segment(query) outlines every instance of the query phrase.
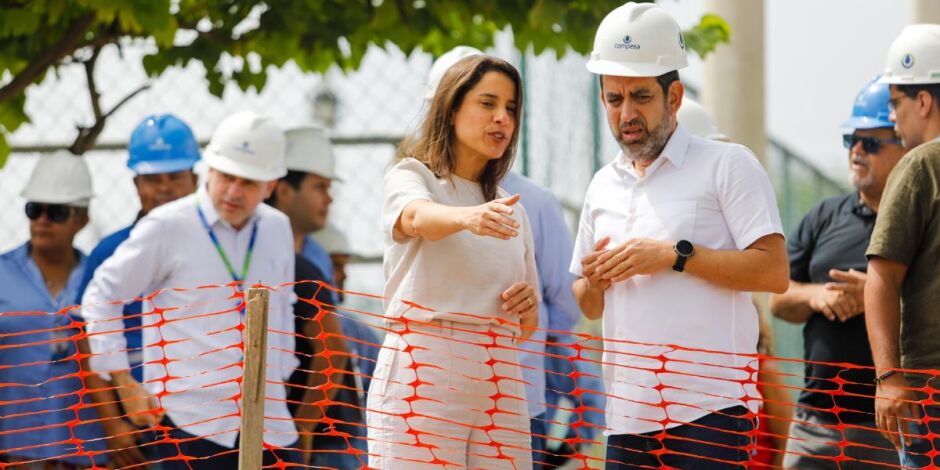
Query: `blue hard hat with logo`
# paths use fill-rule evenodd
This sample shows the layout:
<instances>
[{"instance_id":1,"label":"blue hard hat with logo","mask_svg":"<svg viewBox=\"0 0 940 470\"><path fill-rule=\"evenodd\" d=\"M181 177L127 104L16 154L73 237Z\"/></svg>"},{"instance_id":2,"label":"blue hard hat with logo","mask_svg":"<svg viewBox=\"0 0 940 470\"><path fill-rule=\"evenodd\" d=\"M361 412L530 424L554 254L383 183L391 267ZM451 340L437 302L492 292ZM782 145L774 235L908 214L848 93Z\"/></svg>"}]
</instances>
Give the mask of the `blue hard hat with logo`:
<instances>
[{"instance_id":1,"label":"blue hard hat with logo","mask_svg":"<svg viewBox=\"0 0 940 470\"><path fill-rule=\"evenodd\" d=\"M191 170L200 158L199 146L190 127L180 119L171 114L155 114L147 117L136 127L130 138L128 167L138 175L169 173L187 170Z\"/></svg>"},{"instance_id":2,"label":"blue hard hat with logo","mask_svg":"<svg viewBox=\"0 0 940 470\"><path fill-rule=\"evenodd\" d=\"M893 128L894 124L889 119L889 101L890 97L888 84L878 83L881 77L877 76L868 83L859 93L855 99L851 117L841 125L843 129L853 132L858 129Z\"/></svg>"}]
</instances>

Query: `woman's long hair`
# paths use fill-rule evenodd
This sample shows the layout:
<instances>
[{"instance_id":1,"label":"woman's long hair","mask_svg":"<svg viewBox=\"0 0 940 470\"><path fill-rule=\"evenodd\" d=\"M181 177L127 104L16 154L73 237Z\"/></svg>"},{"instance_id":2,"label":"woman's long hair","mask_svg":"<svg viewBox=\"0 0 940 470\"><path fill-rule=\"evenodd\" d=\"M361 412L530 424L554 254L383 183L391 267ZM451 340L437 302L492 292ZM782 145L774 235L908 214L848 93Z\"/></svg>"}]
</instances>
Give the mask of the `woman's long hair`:
<instances>
[{"instance_id":1,"label":"woman's long hair","mask_svg":"<svg viewBox=\"0 0 940 470\"><path fill-rule=\"evenodd\" d=\"M454 119L468 92L479 83L485 74L492 71L502 73L514 83L516 107L514 113L514 126L510 142L502 156L487 163L479 181L486 201L495 200L499 183L512 166L517 146L519 127L521 123L523 101L522 82L518 71L510 63L498 58L481 54L467 57L457 62L445 72L430 102L428 111L420 125L417 134L403 141L398 150L397 159L412 157L422 162L438 177L450 177L456 166L456 134L454 126Z\"/></svg>"}]
</instances>

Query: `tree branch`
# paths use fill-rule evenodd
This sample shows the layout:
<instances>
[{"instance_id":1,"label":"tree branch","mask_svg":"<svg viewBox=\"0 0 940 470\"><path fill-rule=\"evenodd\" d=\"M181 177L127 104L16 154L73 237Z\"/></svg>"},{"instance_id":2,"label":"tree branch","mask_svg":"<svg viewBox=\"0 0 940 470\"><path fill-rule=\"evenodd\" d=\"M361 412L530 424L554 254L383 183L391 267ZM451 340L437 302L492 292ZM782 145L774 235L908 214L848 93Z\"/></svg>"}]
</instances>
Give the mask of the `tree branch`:
<instances>
[{"instance_id":1,"label":"tree branch","mask_svg":"<svg viewBox=\"0 0 940 470\"><path fill-rule=\"evenodd\" d=\"M87 47L98 48L113 42L120 38L122 34L117 31L111 31L104 33L95 35L95 37L88 41L77 46L76 50Z\"/></svg>"},{"instance_id":2,"label":"tree branch","mask_svg":"<svg viewBox=\"0 0 940 470\"><path fill-rule=\"evenodd\" d=\"M103 116L103 120L108 118L121 107L137 95L142 92L151 88L151 83L148 82L142 85L132 92L127 95L120 101L110 110Z\"/></svg>"},{"instance_id":3,"label":"tree branch","mask_svg":"<svg viewBox=\"0 0 940 470\"><path fill-rule=\"evenodd\" d=\"M403 22L407 22L410 16L408 12L406 7L401 0L396 0L396 4L400 17Z\"/></svg>"},{"instance_id":4,"label":"tree branch","mask_svg":"<svg viewBox=\"0 0 940 470\"><path fill-rule=\"evenodd\" d=\"M30 61L29 65L14 77L12 81L0 89L0 101L6 101L19 94L28 86L45 73L46 70L66 56L74 52L79 43L93 23L96 17L96 12L90 12L74 22L59 41L34 60Z\"/></svg>"},{"instance_id":5,"label":"tree branch","mask_svg":"<svg viewBox=\"0 0 940 470\"><path fill-rule=\"evenodd\" d=\"M94 76L94 70L96 62L101 50L101 46L93 48L91 57L83 63L89 92L90 99L94 115L96 121L100 120L102 115L100 105L100 93L98 92Z\"/></svg>"},{"instance_id":6,"label":"tree branch","mask_svg":"<svg viewBox=\"0 0 940 470\"><path fill-rule=\"evenodd\" d=\"M103 130L107 120L112 114L138 94L151 87L151 83L145 83L119 101L115 106L106 113L102 113L100 102L101 97L96 85L94 74L95 65L102 46L93 48L92 56L83 63L95 122L91 127L78 126L78 135L69 150L74 154L80 155L92 148Z\"/></svg>"}]
</instances>

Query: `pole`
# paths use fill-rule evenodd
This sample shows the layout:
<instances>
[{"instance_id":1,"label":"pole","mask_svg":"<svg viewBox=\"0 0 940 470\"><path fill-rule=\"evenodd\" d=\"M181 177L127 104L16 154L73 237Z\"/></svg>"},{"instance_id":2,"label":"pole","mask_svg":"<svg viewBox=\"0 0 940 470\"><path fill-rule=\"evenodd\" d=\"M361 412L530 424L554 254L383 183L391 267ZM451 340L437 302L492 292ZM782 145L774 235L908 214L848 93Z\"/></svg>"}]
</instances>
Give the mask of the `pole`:
<instances>
[{"instance_id":1,"label":"pole","mask_svg":"<svg viewBox=\"0 0 940 470\"><path fill-rule=\"evenodd\" d=\"M705 5L706 10L722 17L728 22L732 30L730 44L720 44L714 53L705 59L705 78L702 90L702 103L714 118L719 129L730 137L733 142L745 145L753 151L765 168L767 168L767 139L765 131L764 99L764 0L708 0Z\"/></svg>"},{"instance_id":2,"label":"pole","mask_svg":"<svg viewBox=\"0 0 940 470\"><path fill-rule=\"evenodd\" d=\"M263 430L266 375L267 323L269 298L269 290L261 288L249 288L246 295L247 299L246 328L244 334L245 341L244 362L244 374L242 386L242 413L239 454L239 470L255 470L261 468L263 449Z\"/></svg>"}]
</instances>

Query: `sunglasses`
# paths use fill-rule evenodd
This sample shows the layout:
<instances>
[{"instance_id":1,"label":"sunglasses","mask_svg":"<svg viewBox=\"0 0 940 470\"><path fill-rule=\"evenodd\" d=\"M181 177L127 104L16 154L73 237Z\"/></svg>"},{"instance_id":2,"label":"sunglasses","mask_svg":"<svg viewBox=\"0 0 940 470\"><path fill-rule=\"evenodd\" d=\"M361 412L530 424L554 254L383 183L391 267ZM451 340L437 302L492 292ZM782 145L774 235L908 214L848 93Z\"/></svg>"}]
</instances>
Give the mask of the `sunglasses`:
<instances>
[{"instance_id":1,"label":"sunglasses","mask_svg":"<svg viewBox=\"0 0 940 470\"><path fill-rule=\"evenodd\" d=\"M57 223L65 223L70 217L74 210L72 207L62 204L50 204L31 202L27 202L25 208L25 212L28 218L33 221L37 220L45 213L48 217L50 221Z\"/></svg>"},{"instance_id":2,"label":"sunglasses","mask_svg":"<svg viewBox=\"0 0 940 470\"><path fill-rule=\"evenodd\" d=\"M850 149L854 147L856 143L861 142L863 151L869 154L875 154L879 152L883 144L892 144L901 145L901 141L898 139L883 139L867 136L857 136L853 134L843 135L843 144L846 149Z\"/></svg>"}]
</instances>

